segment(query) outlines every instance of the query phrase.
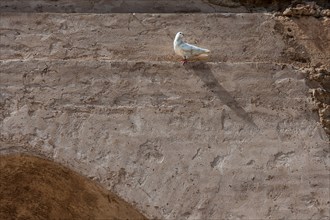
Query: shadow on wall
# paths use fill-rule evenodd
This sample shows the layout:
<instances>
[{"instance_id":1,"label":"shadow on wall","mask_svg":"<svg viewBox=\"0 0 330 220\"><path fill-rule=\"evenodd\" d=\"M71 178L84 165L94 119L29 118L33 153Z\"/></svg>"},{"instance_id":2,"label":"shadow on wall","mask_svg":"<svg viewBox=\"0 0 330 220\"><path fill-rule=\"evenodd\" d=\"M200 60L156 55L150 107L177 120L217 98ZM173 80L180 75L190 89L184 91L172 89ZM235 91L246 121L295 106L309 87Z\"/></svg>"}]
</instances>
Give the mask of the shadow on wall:
<instances>
[{"instance_id":1,"label":"shadow on wall","mask_svg":"<svg viewBox=\"0 0 330 220\"><path fill-rule=\"evenodd\" d=\"M237 116L238 116L250 125L257 128L256 124L254 123L252 119L249 115L239 104L231 95L230 93L223 88L214 75L210 67L207 63L199 62L195 62L197 63L187 63L185 66L186 70L192 70L194 73L196 75L202 80L209 90L219 98L219 100L229 107L230 109L234 111Z\"/></svg>"}]
</instances>

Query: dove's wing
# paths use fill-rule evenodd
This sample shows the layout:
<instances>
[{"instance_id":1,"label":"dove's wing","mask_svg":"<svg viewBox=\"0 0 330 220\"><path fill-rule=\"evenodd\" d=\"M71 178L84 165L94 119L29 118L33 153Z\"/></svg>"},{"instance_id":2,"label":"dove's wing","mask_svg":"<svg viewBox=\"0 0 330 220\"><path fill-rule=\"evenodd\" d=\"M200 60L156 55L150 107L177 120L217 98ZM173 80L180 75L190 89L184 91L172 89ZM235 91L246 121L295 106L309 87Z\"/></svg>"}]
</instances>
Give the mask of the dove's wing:
<instances>
[{"instance_id":1,"label":"dove's wing","mask_svg":"<svg viewBox=\"0 0 330 220\"><path fill-rule=\"evenodd\" d=\"M180 49L183 51L184 55L189 57L192 56L197 56L203 54L211 52L207 49L201 48L194 45L188 44L189 43L184 43L180 45Z\"/></svg>"}]
</instances>

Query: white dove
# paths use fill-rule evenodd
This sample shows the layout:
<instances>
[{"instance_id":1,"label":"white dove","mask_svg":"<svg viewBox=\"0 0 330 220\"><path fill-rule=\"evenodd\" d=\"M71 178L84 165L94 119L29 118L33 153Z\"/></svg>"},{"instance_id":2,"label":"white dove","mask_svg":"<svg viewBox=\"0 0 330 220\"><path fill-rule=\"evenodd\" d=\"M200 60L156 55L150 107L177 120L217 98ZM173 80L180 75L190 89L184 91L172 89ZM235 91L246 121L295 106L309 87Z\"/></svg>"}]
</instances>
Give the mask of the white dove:
<instances>
[{"instance_id":1,"label":"white dove","mask_svg":"<svg viewBox=\"0 0 330 220\"><path fill-rule=\"evenodd\" d=\"M174 50L176 54L181 56L183 57L183 61L182 59L183 64L187 63L187 62L189 58L193 58L203 54L207 54L210 53L210 50L198 47L194 45L189 44L183 41L183 34L182 32L178 32L175 37L173 44L174 46Z\"/></svg>"}]
</instances>

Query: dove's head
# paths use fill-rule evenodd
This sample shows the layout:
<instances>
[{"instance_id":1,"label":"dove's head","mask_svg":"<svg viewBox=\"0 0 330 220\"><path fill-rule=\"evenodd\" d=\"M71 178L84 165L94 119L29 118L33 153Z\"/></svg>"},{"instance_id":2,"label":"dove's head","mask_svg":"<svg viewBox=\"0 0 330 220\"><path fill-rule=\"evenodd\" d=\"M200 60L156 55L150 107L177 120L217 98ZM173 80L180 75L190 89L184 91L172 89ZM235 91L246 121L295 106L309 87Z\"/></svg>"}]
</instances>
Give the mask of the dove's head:
<instances>
[{"instance_id":1,"label":"dove's head","mask_svg":"<svg viewBox=\"0 0 330 220\"><path fill-rule=\"evenodd\" d=\"M175 37L174 41L174 45L177 45L182 43L183 41L183 33L182 32L178 32Z\"/></svg>"},{"instance_id":2,"label":"dove's head","mask_svg":"<svg viewBox=\"0 0 330 220\"><path fill-rule=\"evenodd\" d=\"M178 32L176 35L177 40L178 39L182 39L183 37L183 33L182 32Z\"/></svg>"}]
</instances>

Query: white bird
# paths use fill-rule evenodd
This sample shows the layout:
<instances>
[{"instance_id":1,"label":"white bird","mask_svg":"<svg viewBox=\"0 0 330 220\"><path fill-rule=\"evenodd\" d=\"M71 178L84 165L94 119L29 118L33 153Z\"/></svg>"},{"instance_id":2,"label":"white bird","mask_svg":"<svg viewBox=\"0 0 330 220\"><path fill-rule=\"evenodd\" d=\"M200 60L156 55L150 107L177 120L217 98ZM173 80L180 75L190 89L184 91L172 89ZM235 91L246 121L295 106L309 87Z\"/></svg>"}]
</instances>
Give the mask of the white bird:
<instances>
[{"instance_id":1,"label":"white bird","mask_svg":"<svg viewBox=\"0 0 330 220\"><path fill-rule=\"evenodd\" d=\"M188 59L196 57L200 56L198 55L206 54L210 53L210 50L198 47L194 45L189 44L183 41L183 34L182 32L178 32L175 37L173 44L175 53L180 56L183 57L183 64L187 63Z\"/></svg>"}]
</instances>

